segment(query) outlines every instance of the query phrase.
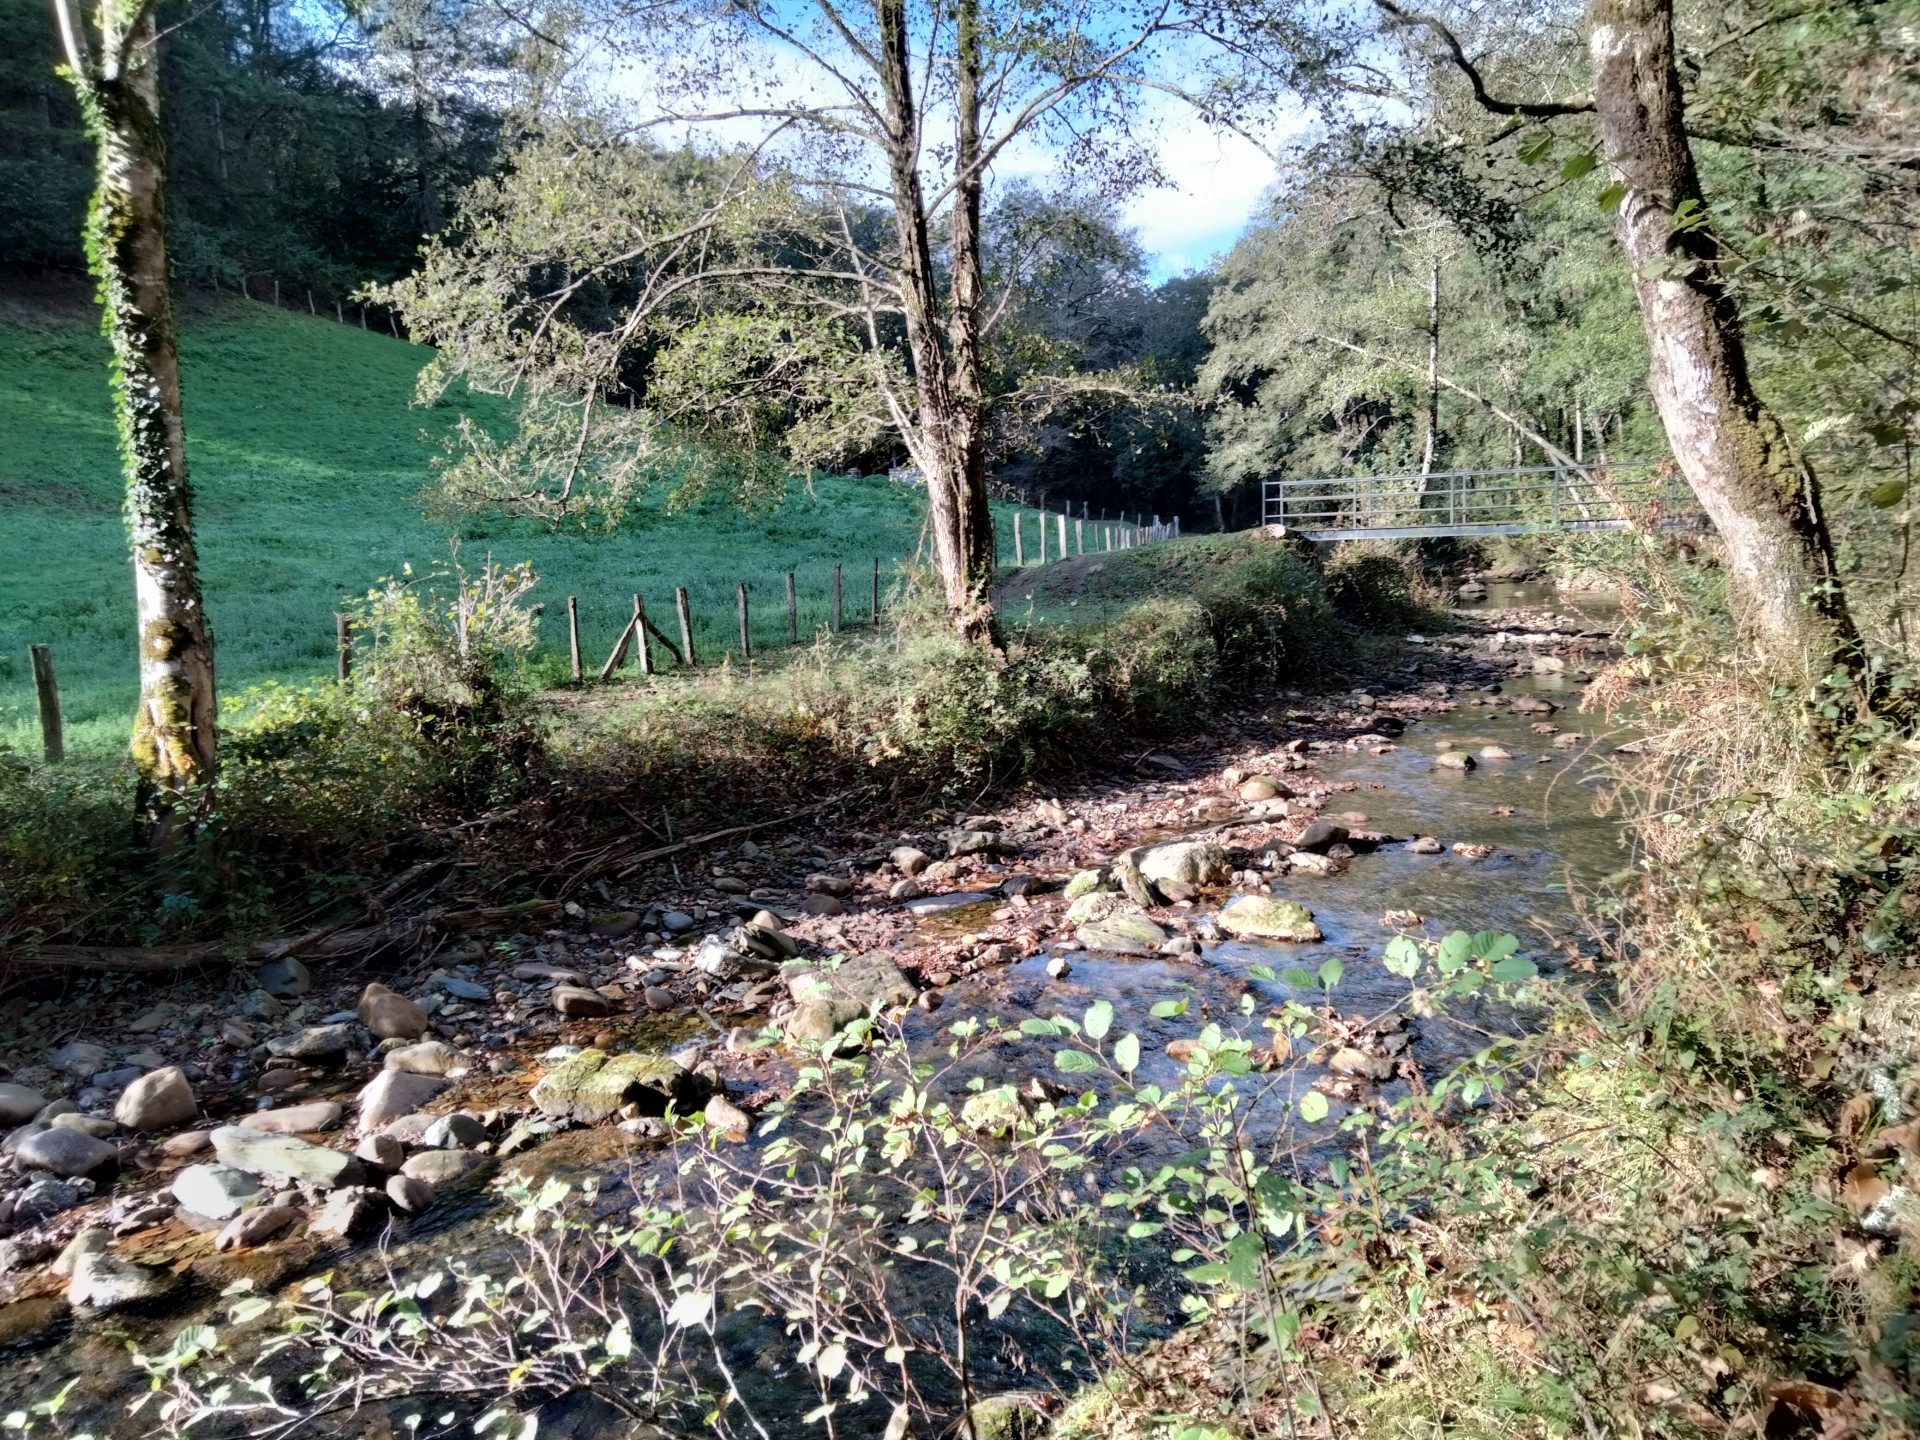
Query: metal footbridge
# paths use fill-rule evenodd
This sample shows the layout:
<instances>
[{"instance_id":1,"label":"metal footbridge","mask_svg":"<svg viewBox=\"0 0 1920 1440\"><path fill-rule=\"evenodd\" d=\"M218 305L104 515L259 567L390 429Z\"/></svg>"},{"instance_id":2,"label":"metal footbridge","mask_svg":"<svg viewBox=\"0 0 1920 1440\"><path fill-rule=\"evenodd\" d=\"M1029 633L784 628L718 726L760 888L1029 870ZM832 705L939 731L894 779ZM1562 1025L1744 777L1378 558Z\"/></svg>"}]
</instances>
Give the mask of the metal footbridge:
<instances>
[{"instance_id":1,"label":"metal footbridge","mask_svg":"<svg viewBox=\"0 0 1920 1440\"><path fill-rule=\"evenodd\" d=\"M1684 479L1670 462L1655 464L1595 464L1264 481L1262 522L1314 541L1330 541L1619 530L1633 528L1690 528L1701 523L1699 506Z\"/></svg>"}]
</instances>

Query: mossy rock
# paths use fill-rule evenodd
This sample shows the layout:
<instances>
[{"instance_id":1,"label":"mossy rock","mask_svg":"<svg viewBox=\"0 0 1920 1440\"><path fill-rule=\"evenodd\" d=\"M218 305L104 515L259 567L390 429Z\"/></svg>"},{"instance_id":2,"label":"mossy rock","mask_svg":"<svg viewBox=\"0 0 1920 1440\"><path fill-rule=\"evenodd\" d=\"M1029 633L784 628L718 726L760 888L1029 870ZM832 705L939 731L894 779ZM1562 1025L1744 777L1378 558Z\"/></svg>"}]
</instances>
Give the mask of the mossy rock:
<instances>
[{"instance_id":1,"label":"mossy rock","mask_svg":"<svg viewBox=\"0 0 1920 1440\"><path fill-rule=\"evenodd\" d=\"M963 1103L960 1120L967 1129L977 1132L1001 1133L1017 1127L1026 1117L1026 1112L1014 1087L1007 1085L972 1095Z\"/></svg>"},{"instance_id":2,"label":"mossy rock","mask_svg":"<svg viewBox=\"0 0 1920 1440\"><path fill-rule=\"evenodd\" d=\"M1067 920L1076 924L1084 924L1102 920L1128 905L1126 897L1110 890L1096 890L1081 895L1072 902L1066 913Z\"/></svg>"},{"instance_id":3,"label":"mossy rock","mask_svg":"<svg viewBox=\"0 0 1920 1440\"><path fill-rule=\"evenodd\" d=\"M1089 949L1127 955L1147 955L1157 953L1168 938L1165 931L1146 916L1134 913L1114 913L1100 920L1081 925L1076 932L1076 938Z\"/></svg>"},{"instance_id":4,"label":"mossy rock","mask_svg":"<svg viewBox=\"0 0 1920 1440\"><path fill-rule=\"evenodd\" d=\"M598 1049L588 1049L558 1064L533 1087L530 1097L544 1114L591 1125L605 1122L631 1103L643 1114L662 1115L672 1103L685 1113L704 1100L709 1086L670 1058L642 1051L610 1057Z\"/></svg>"},{"instance_id":5,"label":"mossy rock","mask_svg":"<svg viewBox=\"0 0 1920 1440\"><path fill-rule=\"evenodd\" d=\"M1064 888L1064 895L1070 901L1076 900L1083 896L1099 891L1103 883L1101 872L1097 870L1084 870L1075 874Z\"/></svg>"},{"instance_id":6,"label":"mossy rock","mask_svg":"<svg viewBox=\"0 0 1920 1440\"><path fill-rule=\"evenodd\" d=\"M1316 943L1325 939L1309 910L1298 902L1271 896L1247 895L1241 897L1221 911L1217 921L1220 927L1233 935L1276 940L1293 943Z\"/></svg>"}]
</instances>

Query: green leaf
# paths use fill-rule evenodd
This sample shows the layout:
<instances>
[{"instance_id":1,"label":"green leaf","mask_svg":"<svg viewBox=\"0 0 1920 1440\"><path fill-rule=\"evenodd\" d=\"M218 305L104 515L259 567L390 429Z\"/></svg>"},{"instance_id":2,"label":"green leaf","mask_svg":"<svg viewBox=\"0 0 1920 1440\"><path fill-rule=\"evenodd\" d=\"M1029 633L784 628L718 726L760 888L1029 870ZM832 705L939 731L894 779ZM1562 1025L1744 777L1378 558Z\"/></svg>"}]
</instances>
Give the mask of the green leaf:
<instances>
[{"instance_id":1,"label":"green leaf","mask_svg":"<svg viewBox=\"0 0 1920 1440\"><path fill-rule=\"evenodd\" d=\"M1523 141L1517 151L1518 158L1524 163L1531 165L1541 163L1550 158L1554 147L1554 136L1549 132L1542 132Z\"/></svg>"},{"instance_id":2,"label":"green leaf","mask_svg":"<svg viewBox=\"0 0 1920 1440\"><path fill-rule=\"evenodd\" d=\"M1129 1074L1136 1069L1139 1062L1141 1047L1138 1035L1129 1032L1117 1041L1114 1048L1114 1062L1117 1068Z\"/></svg>"},{"instance_id":3,"label":"green leaf","mask_svg":"<svg viewBox=\"0 0 1920 1440\"><path fill-rule=\"evenodd\" d=\"M1522 956L1514 955L1501 960L1491 968L1489 974L1491 979L1502 982L1515 983L1531 980L1539 974L1534 963Z\"/></svg>"},{"instance_id":4,"label":"green leaf","mask_svg":"<svg viewBox=\"0 0 1920 1440\"><path fill-rule=\"evenodd\" d=\"M1251 978L1262 981L1272 981L1276 979L1276 972L1269 966L1262 964L1256 964L1247 967L1247 973Z\"/></svg>"},{"instance_id":5,"label":"green leaf","mask_svg":"<svg viewBox=\"0 0 1920 1440\"><path fill-rule=\"evenodd\" d=\"M1055 1053L1055 1067L1063 1073L1082 1074L1095 1072L1099 1068L1098 1063L1092 1056L1083 1051L1072 1049L1068 1049Z\"/></svg>"},{"instance_id":6,"label":"green leaf","mask_svg":"<svg viewBox=\"0 0 1920 1440\"><path fill-rule=\"evenodd\" d=\"M1339 984L1344 974L1343 962L1337 957L1330 957L1319 966L1318 978L1322 986L1330 991Z\"/></svg>"},{"instance_id":7,"label":"green leaf","mask_svg":"<svg viewBox=\"0 0 1920 1440\"><path fill-rule=\"evenodd\" d=\"M1160 1232L1165 1228L1164 1224L1144 1221L1136 1221L1129 1226L1126 1233L1128 1239L1141 1239L1150 1237Z\"/></svg>"},{"instance_id":8,"label":"green leaf","mask_svg":"<svg viewBox=\"0 0 1920 1440\"><path fill-rule=\"evenodd\" d=\"M1097 1001L1087 1010L1083 1019L1084 1030L1089 1039L1097 1041L1103 1038L1110 1030L1114 1014L1113 1007L1109 1001L1103 999Z\"/></svg>"},{"instance_id":9,"label":"green leaf","mask_svg":"<svg viewBox=\"0 0 1920 1440\"><path fill-rule=\"evenodd\" d=\"M1309 1123L1318 1123L1325 1120L1329 1112L1329 1105L1326 1096L1316 1091L1311 1091L1302 1097L1298 1104L1298 1113L1303 1120Z\"/></svg>"},{"instance_id":10,"label":"green leaf","mask_svg":"<svg viewBox=\"0 0 1920 1440\"><path fill-rule=\"evenodd\" d=\"M1281 981L1296 990L1312 989L1315 983L1313 975L1308 971L1299 967L1288 967L1281 972Z\"/></svg>"},{"instance_id":11,"label":"green leaf","mask_svg":"<svg viewBox=\"0 0 1920 1440\"><path fill-rule=\"evenodd\" d=\"M1216 1284L1228 1280L1228 1267L1222 1263L1209 1263L1198 1266L1185 1272L1186 1278L1196 1283L1205 1284Z\"/></svg>"},{"instance_id":12,"label":"green leaf","mask_svg":"<svg viewBox=\"0 0 1920 1440\"><path fill-rule=\"evenodd\" d=\"M1020 1031L1023 1035L1051 1037L1061 1034L1060 1027L1050 1020L1037 1017L1029 1017L1021 1022Z\"/></svg>"},{"instance_id":13,"label":"green leaf","mask_svg":"<svg viewBox=\"0 0 1920 1440\"><path fill-rule=\"evenodd\" d=\"M1627 195L1629 186L1615 182L1603 188L1598 197L1599 206L1605 212L1610 214L1617 210Z\"/></svg>"},{"instance_id":14,"label":"green leaf","mask_svg":"<svg viewBox=\"0 0 1920 1440\"><path fill-rule=\"evenodd\" d=\"M1598 165L1597 157L1591 152L1585 152L1571 157L1562 165L1560 173L1563 179L1570 181L1579 179L1592 172Z\"/></svg>"},{"instance_id":15,"label":"green leaf","mask_svg":"<svg viewBox=\"0 0 1920 1440\"><path fill-rule=\"evenodd\" d=\"M664 1319L670 1324L682 1328L703 1325L713 1312L714 1295L707 1292L686 1292L679 1295L670 1306Z\"/></svg>"},{"instance_id":16,"label":"green leaf","mask_svg":"<svg viewBox=\"0 0 1920 1440\"><path fill-rule=\"evenodd\" d=\"M1239 1289L1252 1290L1260 1280L1261 1263L1265 1256L1265 1246L1256 1232L1247 1229L1229 1241L1226 1252L1229 1281Z\"/></svg>"},{"instance_id":17,"label":"green leaf","mask_svg":"<svg viewBox=\"0 0 1920 1440\"><path fill-rule=\"evenodd\" d=\"M1464 965L1471 951L1471 937L1464 931L1453 931L1439 943L1436 959L1437 966L1442 974L1451 975Z\"/></svg>"},{"instance_id":18,"label":"green leaf","mask_svg":"<svg viewBox=\"0 0 1920 1440\"><path fill-rule=\"evenodd\" d=\"M1185 1014L1190 1004L1190 998L1183 998L1177 1001L1161 1001L1152 1006L1150 1012L1153 1017L1162 1019L1178 1017Z\"/></svg>"},{"instance_id":19,"label":"green leaf","mask_svg":"<svg viewBox=\"0 0 1920 1440\"><path fill-rule=\"evenodd\" d=\"M625 1360L632 1354L632 1332L629 1319L623 1314L614 1324L608 1333L603 1343L607 1355L614 1360Z\"/></svg>"},{"instance_id":20,"label":"green leaf","mask_svg":"<svg viewBox=\"0 0 1920 1440\"><path fill-rule=\"evenodd\" d=\"M1418 946L1407 936L1398 936L1387 945L1383 958L1384 965L1390 972L1405 978L1411 978L1420 970L1422 958Z\"/></svg>"},{"instance_id":21,"label":"green leaf","mask_svg":"<svg viewBox=\"0 0 1920 1440\"><path fill-rule=\"evenodd\" d=\"M1873 488L1869 495L1870 502L1877 508L1890 509L1899 504L1905 497L1908 489L1904 480L1895 479L1882 482Z\"/></svg>"},{"instance_id":22,"label":"green leaf","mask_svg":"<svg viewBox=\"0 0 1920 1440\"><path fill-rule=\"evenodd\" d=\"M1472 954L1475 958L1488 962L1496 962L1515 952L1520 947L1516 936L1486 931L1474 933L1471 943Z\"/></svg>"}]
</instances>

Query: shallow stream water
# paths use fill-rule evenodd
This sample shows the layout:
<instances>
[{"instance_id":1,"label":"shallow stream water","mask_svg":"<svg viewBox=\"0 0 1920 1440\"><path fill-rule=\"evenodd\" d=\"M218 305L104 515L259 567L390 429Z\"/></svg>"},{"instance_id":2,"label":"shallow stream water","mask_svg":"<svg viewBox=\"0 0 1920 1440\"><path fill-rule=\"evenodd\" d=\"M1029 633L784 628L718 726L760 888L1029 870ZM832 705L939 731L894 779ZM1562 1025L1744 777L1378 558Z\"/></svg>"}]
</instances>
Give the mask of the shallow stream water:
<instances>
[{"instance_id":1,"label":"shallow stream water","mask_svg":"<svg viewBox=\"0 0 1920 1440\"><path fill-rule=\"evenodd\" d=\"M1193 957L1128 958L1079 952L1062 980L1047 977L1044 954L961 981L936 1013L911 1012L905 1028L913 1044L944 1049L949 1025L968 1016L996 1016L1012 1028L1027 1016L1079 1015L1097 998L1113 1003L1115 1036L1133 1029L1144 1041L1138 1081L1171 1086L1180 1068L1163 1047L1211 1018L1263 1037L1258 1021L1294 996L1284 982L1252 979L1250 966L1317 968L1335 955L1345 970L1329 999L1342 1014L1378 1014L1404 1001L1409 984L1380 964L1388 911L1413 911L1427 923L1414 929L1436 938L1451 930L1511 932L1546 972L1566 963L1563 943L1578 942L1578 921L1571 894L1622 865L1617 826L1595 810L1595 790L1611 748L1626 739L1575 713L1579 683L1556 675L1505 682L1506 695L1535 691L1563 705L1553 723L1585 736L1580 746L1561 748L1529 728L1536 716L1468 704L1418 719L1387 754L1329 752L1316 758L1315 777L1356 786L1329 798L1323 813L1357 812L1398 841L1355 857L1345 873L1324 879L1295 876L1275 888L1309 907L1326 938L1316 946L1227 942ZM78 1375L70 1410L101 1436L147 1433L151 1427L123 1410L145 1381L127 1363L128 1344L156 1352L187 1322L221 1323L217 1284L188 1277L202 1292L197 1306L65 1321L0 1354L0 1410L45 1397ZM447 1196L411 1225L339 1258L343 1271L376 1286L387 1269L405 1277L457 1257L473 1263L508 1259L510 1242L497 1231L502 1203L476 1187ZM540 1170L571 1178L599 1177L615 1201L632 1175L669 1163L659 1150L635 1149L615 1130L564 1134L534 1154ZM1470 1006L1444 1018L1416 1022L1410 1052L1429 1081L1486 1043L1487 1033L1512 1033L1516 1022L1488 1006ZM953 1077L953 1089L974 1073L993 1085L1052 1075L1056 1040L1017 1038L992 1048ZM751 1382L764 1413L784 1412L792 1434L804 1433L798 1418L817 1401L812 1386L763 1363ZM1604 607L1523 587L1497 587L1487 604L1549 607L1605 623ZM1404 840L1422 834L1495 846L1488 859L1411 855ZM1432 766L1441 740L1473 753L1495 744L1513 755L1462 773ZM1300 1095L1323 1072L1297 1064L1279 1074L1275 1102ZM1276 1102L1253 1122L1256 1135L1283 1140L1289 1109ZM1018 1367L988 1361L985 1389L1028 1386ZM1189 1015L1164 1022L1147 1013L1156 1002L1189 997ZM926 925L966 928L965 911L928 918ZM1355 1104L1400 1093L1395 1082L1368 1090ZM1256 1006L1252 1022L1241 1019L1242 995L1251 990ZM749 1363L765 1335L744 1344ZM1317 991L1297 998L1316 1004L1328 999ZM863 1433L857 1417L842 1434ZM1336 1100L1326 1130L1343 1111Z\"/></svg>"}]
</instances>

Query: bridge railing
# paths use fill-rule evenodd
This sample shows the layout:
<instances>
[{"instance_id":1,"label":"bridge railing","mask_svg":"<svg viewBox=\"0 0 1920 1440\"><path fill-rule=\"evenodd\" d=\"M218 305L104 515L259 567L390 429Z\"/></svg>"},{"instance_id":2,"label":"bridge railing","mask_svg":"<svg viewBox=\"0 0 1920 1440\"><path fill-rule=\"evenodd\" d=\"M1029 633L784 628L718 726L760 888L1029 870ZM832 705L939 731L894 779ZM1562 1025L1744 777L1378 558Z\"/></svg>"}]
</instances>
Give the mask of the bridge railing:
<instances>
[{"instance_id":1,"label":"bridge railing","mask_svg":"<svg viewBox=\"0 0 1920 1440\"><path fill-rule=\"evenodd\" d=\"M1638 463L1532 467L1277 480L1263 482L1263 522L1322 539L1393 538L1433 534L1519 533L1528 531L1621 529L1634 524L1658 525L1698 509L1690 490L1670 465Z\"/></svg>"}]
</instances>

